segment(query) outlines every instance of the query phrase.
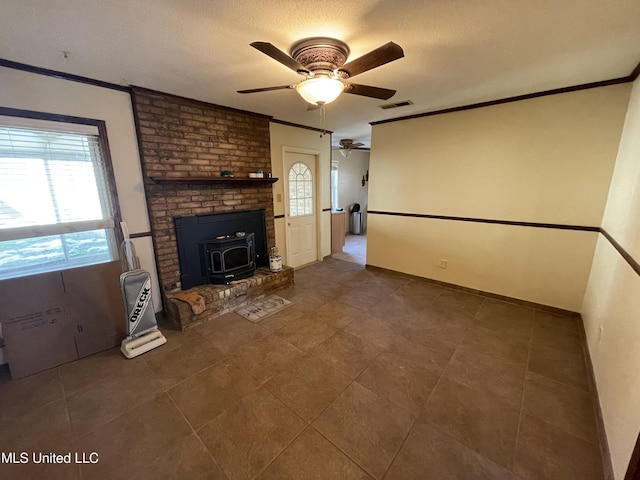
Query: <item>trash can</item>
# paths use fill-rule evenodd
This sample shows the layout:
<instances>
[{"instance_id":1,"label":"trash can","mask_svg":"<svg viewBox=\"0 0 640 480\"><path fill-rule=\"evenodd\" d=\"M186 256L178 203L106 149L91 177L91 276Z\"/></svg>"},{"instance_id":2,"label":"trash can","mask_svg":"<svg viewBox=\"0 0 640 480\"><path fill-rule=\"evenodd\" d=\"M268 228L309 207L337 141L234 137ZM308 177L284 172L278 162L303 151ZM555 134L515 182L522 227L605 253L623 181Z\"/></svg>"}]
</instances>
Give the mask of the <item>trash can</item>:
<instances>
[{"instance_id":1,"label":"trash can","mask_svg":"<svg viewBox=\"0 0 640 480\"><path fill-rule=\"evenodd\" d=\"M352 205L351 210L351 233L355 235L363 235L363 212L360 212L360 204L356 203Z\"/></svg>"},{"instance_id":2,"label":"trash can","mask_svg":"<svg viewBox=\"0 0 640 480\"><path fill-rule=\"evenodd\" d=\"M364 218L363 212L353 212L352 215L352 234L357 235L361 235L364 233L363 230L363 216Z\"/></svg>"}]
</instances>

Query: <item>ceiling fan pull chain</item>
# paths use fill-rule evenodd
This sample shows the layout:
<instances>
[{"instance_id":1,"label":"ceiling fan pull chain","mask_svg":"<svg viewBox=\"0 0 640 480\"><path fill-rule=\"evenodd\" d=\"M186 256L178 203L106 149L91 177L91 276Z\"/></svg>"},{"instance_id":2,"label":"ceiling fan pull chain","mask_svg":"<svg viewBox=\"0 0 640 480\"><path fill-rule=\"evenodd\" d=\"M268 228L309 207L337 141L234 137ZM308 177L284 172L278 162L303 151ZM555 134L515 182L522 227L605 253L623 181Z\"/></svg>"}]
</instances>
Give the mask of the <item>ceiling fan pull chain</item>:
<instances>
[{"instance_id":1,"label":"ceiling fan pull chain","mask_svg":"<svg viewBox=\"0 0 640 480\"><path fill-rule=\"evenodd\" d=\"M325 106L324 104L320 106L321 125L322 129L320 136L322 138L326 132L326 115Z\"/></svg>"}]
</instances>

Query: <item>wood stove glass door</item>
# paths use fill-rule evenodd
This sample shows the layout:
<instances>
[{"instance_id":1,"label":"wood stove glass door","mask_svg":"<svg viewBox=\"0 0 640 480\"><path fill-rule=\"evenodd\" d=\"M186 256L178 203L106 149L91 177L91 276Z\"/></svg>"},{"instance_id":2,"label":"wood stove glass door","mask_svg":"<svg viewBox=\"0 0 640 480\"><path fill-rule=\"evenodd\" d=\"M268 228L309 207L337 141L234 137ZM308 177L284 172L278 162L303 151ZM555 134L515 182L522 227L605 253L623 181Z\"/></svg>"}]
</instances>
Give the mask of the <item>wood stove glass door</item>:
<instances>
[{"instance_id":1,"label":"wood stove glass door","mask_svg":"<svg viewBox=\"0 0 640 480\"><path fill-rule=\"evenodd\" d=\"M316 155L311 154L286 151L284 156L285 170L285 192L287 204L287 264L294 268L314 262L318 259L317 222L318 216L316 201L317 193L316 173L317 163Z\"/></svg>"}]
</instances>

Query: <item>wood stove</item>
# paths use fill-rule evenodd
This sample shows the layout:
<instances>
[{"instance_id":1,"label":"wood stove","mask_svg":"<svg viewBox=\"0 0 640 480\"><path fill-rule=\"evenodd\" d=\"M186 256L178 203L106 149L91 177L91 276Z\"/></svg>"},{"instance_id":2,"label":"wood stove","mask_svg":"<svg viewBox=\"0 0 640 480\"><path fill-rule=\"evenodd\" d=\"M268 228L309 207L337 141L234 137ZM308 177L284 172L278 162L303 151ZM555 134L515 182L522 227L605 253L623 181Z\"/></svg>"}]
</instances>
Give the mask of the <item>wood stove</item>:
<instances>
[{"instance_id":1,"label":"wood stove","mask_svg":"<svg viewBox=\"0 0 640 480\"><path fill-rule=\"evenodd\" d=\"M236 279L250 277L257 267L268 266L268 259L265 209L216 213L184 217L178 217L174 219L180 269L181 289L187 289L200 285L211 283L224 284ZM236 235L237 232L245 232L245 237Z\"/></svg>"},{"instance_id":2,"label":"wood stove","mask_svg":"<svg viewBox=\"0 0 640 480\"><path fill-rule=\"evenodd\" d=\"M203 274L213 284L227 284L234 280L250 277L256 270L255 233L243 233L239 234L220 236L215 239L200 243L201 268L204 269Z\"/></svg>"}]
</instances>

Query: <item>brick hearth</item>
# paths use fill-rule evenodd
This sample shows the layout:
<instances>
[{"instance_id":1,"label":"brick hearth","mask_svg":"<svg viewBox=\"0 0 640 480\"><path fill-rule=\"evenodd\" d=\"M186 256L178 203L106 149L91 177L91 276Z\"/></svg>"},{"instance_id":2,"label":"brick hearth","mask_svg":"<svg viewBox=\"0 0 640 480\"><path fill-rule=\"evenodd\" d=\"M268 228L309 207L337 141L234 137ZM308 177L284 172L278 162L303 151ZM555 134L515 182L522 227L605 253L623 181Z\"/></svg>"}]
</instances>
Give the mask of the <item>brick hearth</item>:
<instances>
[{"instance_id":1,"label":"brick hearth","mask_svg":"<svg viewBox=\"0 0 640 480\"><path fill-rule=\"evenodd\" d=\"M291 267L284 267L281 272L270 272L268 268L259 268L253 276L243 280L235 281L228 285L203 285L191 288L187 292L193 292L202 296L205 301L205 311L197 315L193 313L189 304L173 297L172 293L167 293L167 306L166 313L173 322L183 330L198 324L206 322L216 317L248 304L265 295L280 289L293 285L294 271Z\"/></svg>"}]
</instances>

